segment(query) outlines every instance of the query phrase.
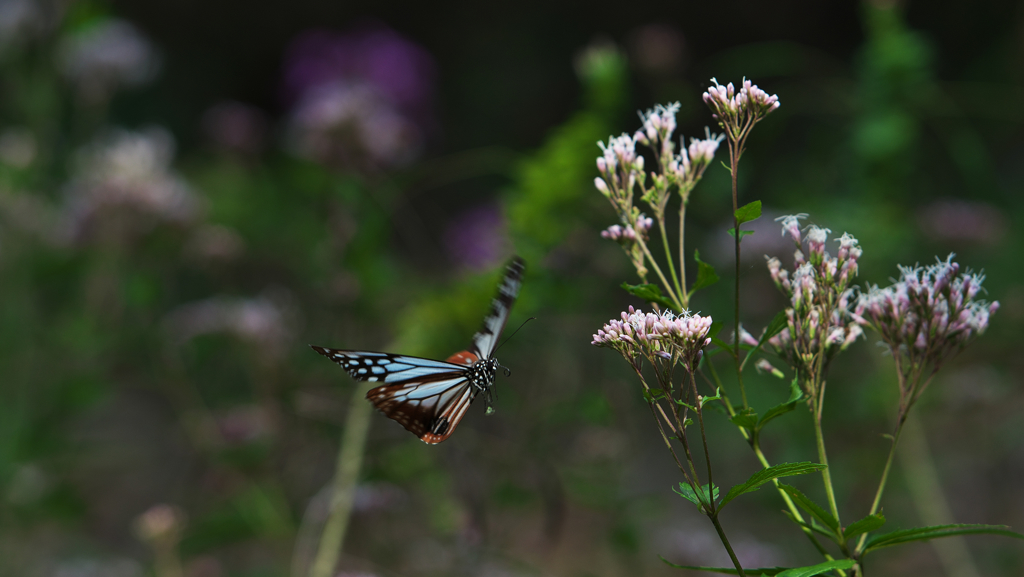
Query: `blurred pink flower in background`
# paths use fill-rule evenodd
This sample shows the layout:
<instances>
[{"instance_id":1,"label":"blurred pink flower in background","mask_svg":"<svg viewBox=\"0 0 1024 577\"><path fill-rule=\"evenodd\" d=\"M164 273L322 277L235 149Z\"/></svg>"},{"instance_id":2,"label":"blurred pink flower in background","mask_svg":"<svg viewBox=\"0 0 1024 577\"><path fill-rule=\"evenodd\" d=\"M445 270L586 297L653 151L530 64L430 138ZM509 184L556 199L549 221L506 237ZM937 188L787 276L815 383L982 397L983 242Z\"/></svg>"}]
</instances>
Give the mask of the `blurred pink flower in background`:
<instances>
[{"instance_id":1,"label":"blurred pink flower in background","mask_svg":"<svg viewBox=\"0 0 1024 577\"><path fill-rule=\"evenodd\" d=\"M450 258L460 266L473 269L485 269L503 260L510 254L511 242L508 237L507 224L498 204L487 204L469 209L455 216L448 224L443 237L443 244Z\"/></svg>"},{"instance_id":2,"label":"blurred pink flower in background","mask_svg":"<svg viewBox=\"0 0 1024 577\"><path fill-rule=\"evenodd\" d=\"M1000 241L1008 228L1007 221L998 208L983 202L949 199L932 202L921 209L917 217L918 224L926 236L933 241L942 241L956 243L973 243L991 245Z\"/></svg>"},{"instance_id":3,"label":"blurred pink flower in background","mask_svg":"<svg viewBox=\"0 0 1024 577\"><path fill-rule=\"evenodd\" d=\"M273 362L281 358L285 353L294 333L295 315L290 302L290 295L277 291L270 291L259 297L246 299L242 298L215 297L182 305L168 313L164 320L165 331L175 342L182 343L198 336L217 333L230 334L259 348L261 361Z\"/></svg>"},{"instance_id":4,"label":"blurred pink flower in background","mask_svg":"<svg viewBox=\"0 0 1024 577\"><path fill-rule=\"evenodd\" d=\"M429 125L434 89L434 61L425 50L383 25L371 25L345 34L321 30L308 31L297 38L286 54L284 68L284 96L291 108L288 137L290 147L297 155L328 165L367 170L395 167L408 163L420 153Z\"/></svg>"},{"instance_id":5,"label":"blurred pink flower in background","mask_svg":"<svg viewBox=\"0 0 1024 577\"><path fill-rule=\"evenodd\" d=\"M154 46L136 27L125 21L117 19L109 19L84 28L63 41L58 54L59 65L65 77L75 84L81 98L88 104L95 104L107 100L117 88L141 85L154 78L160 67L161 60Z\"/></svg>"},{"instance_id":6,"label":"blurred pink flower in background","mask_svg":"<svg viewBox=\"0 0 1024 577\"><path fill-rule=\"evenodd\" d=\"M249 156L259 153L264 146L268 130L268 121L265 113L260 108L235 101L224 101L209 108L203 115L202 124L204 132L213 144L222 151Z\"/></svg>"},{"instance_id":7,"label":"blurred pink flower in background","mask_svg":"<svg viewBox=\"0 0 1024 577\"><path fill-rule=\"evenodd\" d=\"M80 241L91 235L104 232L105 218L112 212L128 210L132 217L121 220L132 232L145 231L157 222L188 224L199 219L203 211L203 202L177 173L170 169L175 147L173 138L164 128L153 127L140 131L112 130L78 153L77 166L66 190L65 214L66 223L61 235L72 241Z\"/></svg>"}]
</instances>

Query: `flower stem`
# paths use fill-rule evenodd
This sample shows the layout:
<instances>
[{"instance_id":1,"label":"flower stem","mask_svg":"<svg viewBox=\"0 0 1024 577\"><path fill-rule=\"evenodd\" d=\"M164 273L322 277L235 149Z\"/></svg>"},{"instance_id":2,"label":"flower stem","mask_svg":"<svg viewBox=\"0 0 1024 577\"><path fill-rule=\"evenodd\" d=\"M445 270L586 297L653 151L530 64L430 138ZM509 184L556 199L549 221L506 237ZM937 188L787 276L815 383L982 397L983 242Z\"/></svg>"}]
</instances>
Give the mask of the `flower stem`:
<instances>
[{"instance_id":1,"label":"flower stem","mask_svg":"<svg viewBox=\"0 0 1024 577\"><path fill-rule=\"evenodd\" d=\"M905 420L905 415L900 415L897 425L891 439L891 444L875 496L868 515L873 515L878 511L882 497L894 459L897 445ZM867 533L861 535L856 548L857 556L861 553L867 538Z\"/></svg>"},{"instance_id":2,"label":"flower stem","mask_svg":"<svg viewBox=\"0 0 1024 577\"><path fill-rule=\"evenodd\" d=\"M822 471L822 475L826 493L828 500L831 514L838 522L840 518L836 502L824 440L822 428L822 421L820 408L823 400L824 390L824 382L820 382L820 392L815 401L814 414L814 425L819 462L826 467Z\"/></svg>"},{"instance_id":3,"label":"flower stem","mask_svg":"<svg viewBox=\"0 0 1024 577\"><path fill-rule=\"evenodd\" d=\"M682 288L682 293L688 307L688 299L689 295L686 291L687 283L686 284L685 261L684 241L685 217L687 199L683 198L681 202L679 213L679 275Z\"/></svg>"},{"instance_id":4,"label":"flower stem","mask_svg":"<svg viewBox=\"0 0 1024 577\"><path fill-rule=\"evenodd\" d=\"M668 264L670 277L674 284L676 292L679 296L680 304L684 310L688 307L685 289L685 284L681 287L673 262L674 260L670 250L663 217L659 217L658 222L660 229L663 246ZM682 255L680 255L680 266L682 266Z\"/></svg>"},{"instance_id":5,"label":"flower stem","mask_svg":"<svg viewBox=\"0 0 1024 577\"><path fill-rule=\"evenodd\" d=\"M740 361L740 273L740 250L741 236L739 228L740 224L736 215L738 208L738 166L742 143L730 139L730 167L732 186L732 199L734 222L735 262L734 305L734 348L733 355L735 360L738 383L744 408L748 409L749 405L742 377L742 365Z\"/></svg>"},{"instance_id":6,"label":"flower stem","mask_svg":"<svg viewBox=\"0 0 1024 577\"><path fill-rule=\"evenodd\" d=\"M729 555L740 577L747 577L718 519L717 513L709 516L717 531L719 536Z\"/></svg>"},{"instance_id":7,"label":"flower stem","mask_svg":"<svg viewBox=\"0 0 1024 577\"><path fill-rule=\"evenodd\" d=\"M371 404L365 400L367 386L357 386L353 392L351 403L342 435L334 479L329 515L323 530L315 558L309 573L309 577L330 577L334 572L345 537L355 495L355 489L363 459L367 434L370 426L372 413Z\"/></svg>"}]
</instances>

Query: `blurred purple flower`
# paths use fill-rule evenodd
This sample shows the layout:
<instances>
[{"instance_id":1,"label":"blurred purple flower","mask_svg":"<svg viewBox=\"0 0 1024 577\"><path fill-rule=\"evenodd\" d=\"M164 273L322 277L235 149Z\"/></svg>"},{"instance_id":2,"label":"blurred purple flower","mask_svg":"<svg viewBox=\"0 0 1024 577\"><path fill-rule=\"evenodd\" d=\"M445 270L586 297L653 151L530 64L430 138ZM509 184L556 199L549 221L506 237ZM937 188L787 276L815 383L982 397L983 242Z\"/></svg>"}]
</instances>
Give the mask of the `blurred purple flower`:
<instances>
[{"instance_id":1,"label":"blurred purple flower","mask_svg":"<svg viewBox=\"0 0 1024 577\"><path fill-rule=\"evenodd\" d=\"M284 83L285 99L292 108L289 131L290 146L298 155L325 164L361 170L395 167L410 161L420 152L428 126L434 88L434 62L425 50L383 25L372 25L344 34L320 30L306 32L293 42L285 58Z\"/></svg>"},{"instance_id":2,"label":"blurred purple flower","mask_svg":"<svg viewBox=\"0 0 1024 577\"><path fill-rule=\"evenodd\" d=\"M981 202L948 199L936 201L924 207L917 216L918 223L924 234L932 240L963 243L994 244L1001 240L1008 226L1006 219L997 207Z\"/></svg>"},{"instance_id":3,"label":"blurred purple flower","mask_svg":"<svg viewBox=\"0 0 1024 577\"><path fill-rule=\"evenodd\" d=\"M509 252L510 242L507 233L507 224L499 206L495 204L487 204L464 211L449 222L443 238L444 245L450 257L461 266L474 269L485 269L504 259Z\"/></svg>"},{"instance_id":4,"label":"blurred purple flower","mask_svg":"<svg viewBox=\"0 0 1024 577\"><path fill-rule=\"evenodd\" d=\"M414 115L425 113L433 97L435 70L434 60L424 49L384 25L372 25L347 33L338 33L325 30L311 30L300 35L292 44L285 57L284 83L287 101L296 103L312 90L338 82L356 82L368 84L404 113Z\"/></svg>"},{"instance_id":5,"label":"blurred purple flower","mask_svg":"<svg viewBox=\"0 0 1024 577\"><path fill-rule=\"evenodd\" d=\"M266 137L268 121L265 114L259 108L235 101L225 101L211 107L204 113L202 121L204 131L216 147L225 151L245 155L254 155L262 149Z\"/></svg>"},{"instance_id":6,"label":"blurred purple flower","mask_svg":"<svg viewBox=\"0 0 1024 577\"><path fill-rule=\"evenodd\" d=\"M365 170L398 166L408 163L418 154L423 139L420 129L407 117L388 104L372 86L339 82L319 86L307 92L292 111L288 137L290 147L297 155L324 164Z\"/></svg>"}]
</instances>

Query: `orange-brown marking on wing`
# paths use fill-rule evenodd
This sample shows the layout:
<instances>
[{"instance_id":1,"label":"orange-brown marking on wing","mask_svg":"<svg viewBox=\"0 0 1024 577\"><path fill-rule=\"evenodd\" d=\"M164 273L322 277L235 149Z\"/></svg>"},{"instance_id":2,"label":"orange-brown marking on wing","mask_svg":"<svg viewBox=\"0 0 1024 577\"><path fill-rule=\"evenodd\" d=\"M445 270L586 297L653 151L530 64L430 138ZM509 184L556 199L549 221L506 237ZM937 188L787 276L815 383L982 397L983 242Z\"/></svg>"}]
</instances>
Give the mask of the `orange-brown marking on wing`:
<instances>
[{"instance_id":1,"label":"orange-brown marking on wing","mask_svg":"<svg viewBox=\"0 0 1024 577\"><path fill-rule=\"evenodd\" d=\"M461 351L454 354L447 358L446 361L450 363L463 365L467 366L471 366L479 360L479 357L475 354L469 351Z\"/></svg>"}]
</instances>

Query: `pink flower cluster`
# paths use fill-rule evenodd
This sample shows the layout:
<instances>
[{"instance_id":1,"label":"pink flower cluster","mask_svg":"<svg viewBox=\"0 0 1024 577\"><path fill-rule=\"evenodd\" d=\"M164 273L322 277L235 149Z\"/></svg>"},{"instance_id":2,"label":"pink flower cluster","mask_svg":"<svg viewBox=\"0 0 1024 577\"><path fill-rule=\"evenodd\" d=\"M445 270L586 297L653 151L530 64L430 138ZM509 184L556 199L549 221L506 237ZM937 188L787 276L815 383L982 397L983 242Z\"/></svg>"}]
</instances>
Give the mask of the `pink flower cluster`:
<instances>
[{"instance_id":1,"label":"pink flower cluster","mask_svg":"<svg viewBox=\"0 0 1024 577\"><path fill-rule=\"evenodd\" d=\"M987 328L990 317L1000 307L998 302L987 303L982 300L974 300L982 286L984 275L967 272L961 275L959 264L954 262L952 253L947 259L926 267L900 267L900 279L892 285L884 288L873 286L858 298L853 318L861 324L877 331L895 354L905 355L913 365L929 364L936 368L945 360L956 354Z\"/></svg>"},{"instance_id":2,"label":"pink flower cluster","mask_svg":"<svg viewBox=\"0 0 1024 577\"><path fill-rule=\"evenodd\" d=\"M677 361L681 360L691 368L699 361L702 351L711 341L709 333L713 318L685 312L677 316L670 311L664 311L645 313L630 306L627 312L622 312L619 319L612 319L593 335L592 345L613 348L631 360L641 355L653 362L655 357Z\"/></svg>"},{"instance_id":3,"label":"pink flower cluster","mask_svg":"<svg viewBox=\"0 0 1024 577\"><path fill-rule=\"evenodd\" d=\"M731 82L722 87L715 78L711 78L712 85L703 95L703 100L711 109L715 117L724 127L733 126L740 128L749 121L756 122L769 113L779 108L780 104L777 95L770 95L744 78L741 89L737 92Z\"/></svg>"},{"instance_id":4,"label":"pink flower cluster","mask_svg":"<svg viewBox=\"0 0 1024 577\"><path fill-rule=\"evenodd\" d=\"M780 259L766 257L770 274L778 289L790 299L790 306L786 309L787 327L768 341L778 354L800 373L809 374L820 360L826 363L837 353L852 344L863 332L861 327L853 322L849 312L853 290L850 285L858 270L857 262L862 253L856 238L848 233L837 239L838 249L835 257L825 250L830 230L813 225L806 227L802 233L798 222L808 215L798 214L779 218L784 234L788 234L795 242L794 261L795 269L792 274L783 268Z\"/></svg>"},{"instance_id":5,"label":"pink flower cluster","mask_svg":"<svg viewBox=\"0 0 1024 577\"><path fill-rule=\"evenodd\" d=\"M638 230L640 238L646 238L649 230L653 224L653 218L645 217L641 214L636 223L636 228L630 225L623 226L617 225L613 225L602 231L600 235L604 238L624 243L630 243L635 242L638 236Z\"/></svg>"}]
</instances>

